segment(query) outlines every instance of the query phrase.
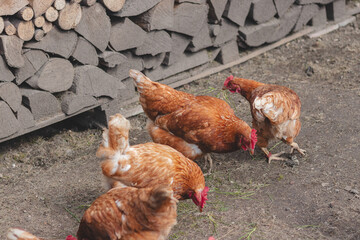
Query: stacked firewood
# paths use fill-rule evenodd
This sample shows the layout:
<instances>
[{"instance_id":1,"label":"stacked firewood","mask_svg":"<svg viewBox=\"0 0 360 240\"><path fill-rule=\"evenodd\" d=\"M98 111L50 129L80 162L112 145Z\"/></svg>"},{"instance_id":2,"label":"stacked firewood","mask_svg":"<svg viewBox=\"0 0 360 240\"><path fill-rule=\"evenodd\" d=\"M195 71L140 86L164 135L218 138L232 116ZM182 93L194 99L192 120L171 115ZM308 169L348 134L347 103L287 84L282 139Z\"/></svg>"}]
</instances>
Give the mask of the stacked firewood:
<instances>
[{"instance_id":1,"label":"stacked firewood","mask_svg":"<svg viewBox=\"0 0 360 240\"><path fill-rule=\"evenodd\" d=\"M132 81L127 77L130 67L142 71L153 80L170 84L203 70L211 60L215 60L223 64L236 60L239 56L239 50L277 41L292 32L298 31L308 24L319 25L325 24L328 19L336 20L346 15L345 0L145 0L0 0L0 142L47 125L78 113L85 110L100 106L102 110L117 112L124 103L134 99L135 91Z\"/></svg>"}]
</instances>

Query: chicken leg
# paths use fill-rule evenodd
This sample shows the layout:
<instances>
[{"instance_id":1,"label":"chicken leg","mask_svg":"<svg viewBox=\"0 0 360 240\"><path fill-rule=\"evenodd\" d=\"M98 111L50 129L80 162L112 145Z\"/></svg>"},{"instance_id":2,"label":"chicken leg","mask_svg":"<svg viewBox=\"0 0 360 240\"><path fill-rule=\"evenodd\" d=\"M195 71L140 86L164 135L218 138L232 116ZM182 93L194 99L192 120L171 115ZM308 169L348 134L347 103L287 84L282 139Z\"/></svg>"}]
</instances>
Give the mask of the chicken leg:
<instances>
[{"instance_id":1,"label":"chicken leg","mask_svg":"<svg viewBox=\"0 0 360 240\"><path fill-rule=\"evenodd\" d=\"M305 155L306 151L307 150L301 149L300 149L299 145L295 142L290 143L292 144L288 144L292 147L290 153L291 154L293 154L294 150L296 150L303 156Z\"/></svg>"},{"instance_id":2,"label":"chicken leg","mask_svg":"<svg viewBox=\"0 0 360 240\"><path fill-rule=\"evenodd\" d=\"M280 156L286 152L283 151L276 154L271 154L268 150L267 148L263 147L261 147L261 150L264 152L268 159L268 163L270 164L272 160L288 161L287 160L289 159L281 157Z\"/></svg>"},{"instance_id":3,"label":"chicken leg","mask_svg":"<svg viewBox=\"0 0 360 240\"><path fill-rule=\"evenodd\" d=\"M209 169L207 174L203 174L206 175L210 175L213 167L213 161L211 157L210 153L206 153L204 156L205 164L204 163L204 168L208 167L207 166L208 161L209 163Z\"/></svg>"}]
</instances>

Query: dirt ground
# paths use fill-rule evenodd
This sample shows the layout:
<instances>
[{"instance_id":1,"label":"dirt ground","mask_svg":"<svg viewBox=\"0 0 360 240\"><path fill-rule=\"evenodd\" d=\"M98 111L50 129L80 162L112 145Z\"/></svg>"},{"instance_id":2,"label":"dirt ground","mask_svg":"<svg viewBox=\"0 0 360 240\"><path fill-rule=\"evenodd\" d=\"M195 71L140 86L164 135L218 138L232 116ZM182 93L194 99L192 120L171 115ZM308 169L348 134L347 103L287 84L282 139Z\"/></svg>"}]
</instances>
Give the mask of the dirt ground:
<instances>
[{"instance_id":1,"label":"dirt ground","mask_svg":"<svg viewBox=\"0 0 360 240\"><path fill-rule=\"evenodd\" d=\"M213 154L216 171L205 179L210 188L209 199L203 213L199 213L191 200L180 202L178 209L178 223L171 232L170 239L206 239L212 235L220 239L360 239L360 152L359 148L360 134L360 32L356 24L352 24L316 39L302 38L270 51L245 63L185 86L181 89L192 93L226 97L219 89L226 77L231 74L264 82L288 86L297 92L302 102L302 130L296 140L308 152L305 157L297 156L300 164L293 166L280 162L268 163L258 148L254 157L242 151L225 154ZM101 129L83 128L72 120L64 122L10 141L0 144L0 239L4 239L8 227L21 227L39 236L51 239L64 239L69 234L76 234L78 222L87 206L104 191L102 187L102 176L95 152L101 140ZM146 119L145 114L130 119L132 125L131 144L143 143L151 140L144 128ZM251 123L248 103L239 95L231 94L228 98L237 115ZM273 152L291 149L281 143L274 148ZM82 115L83 120L89 120Z\"/></svg>"}]
</instances>

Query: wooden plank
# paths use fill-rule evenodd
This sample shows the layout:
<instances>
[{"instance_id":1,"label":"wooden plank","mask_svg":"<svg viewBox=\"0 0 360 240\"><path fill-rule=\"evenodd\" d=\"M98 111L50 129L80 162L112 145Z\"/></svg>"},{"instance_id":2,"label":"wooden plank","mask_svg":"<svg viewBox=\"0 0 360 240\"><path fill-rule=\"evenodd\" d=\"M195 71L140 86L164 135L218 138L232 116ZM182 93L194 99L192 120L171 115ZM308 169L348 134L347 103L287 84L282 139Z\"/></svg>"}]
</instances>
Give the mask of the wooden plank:
<instances>
[{"instance_id":1,"label":"wooden plank","mask_svg":"<svg viewBox=\"0 0 360 240\"><path fill-rule=\"evenodd\" d=\"M77 32L94 45L98 49L103 52L108 45L110 37L110 32L111 26L110 19L106 12L104 8L100 3L97 3L92 6L87 8L83 8L82 13L82 17L79 24L76 26L75 31Z\"/></svg>"}]
</instances>

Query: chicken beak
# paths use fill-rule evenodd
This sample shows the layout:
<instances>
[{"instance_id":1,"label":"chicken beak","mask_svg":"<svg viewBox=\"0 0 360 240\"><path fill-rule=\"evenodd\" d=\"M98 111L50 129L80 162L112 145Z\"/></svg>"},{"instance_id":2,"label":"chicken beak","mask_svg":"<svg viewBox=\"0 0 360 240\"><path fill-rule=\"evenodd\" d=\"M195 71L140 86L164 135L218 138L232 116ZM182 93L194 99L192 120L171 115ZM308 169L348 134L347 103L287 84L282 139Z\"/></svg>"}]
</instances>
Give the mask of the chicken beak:
<instances>
[{"instance_id":1,"label":"chicken beak","mask_svg":"<svg viewBox=\"0 0 360 240\"><path fill-rule=\"evenodd\" d=\"M253 155L254 155L254 149L250 149L250 154Z\"/></svg>"}]
</instances>

